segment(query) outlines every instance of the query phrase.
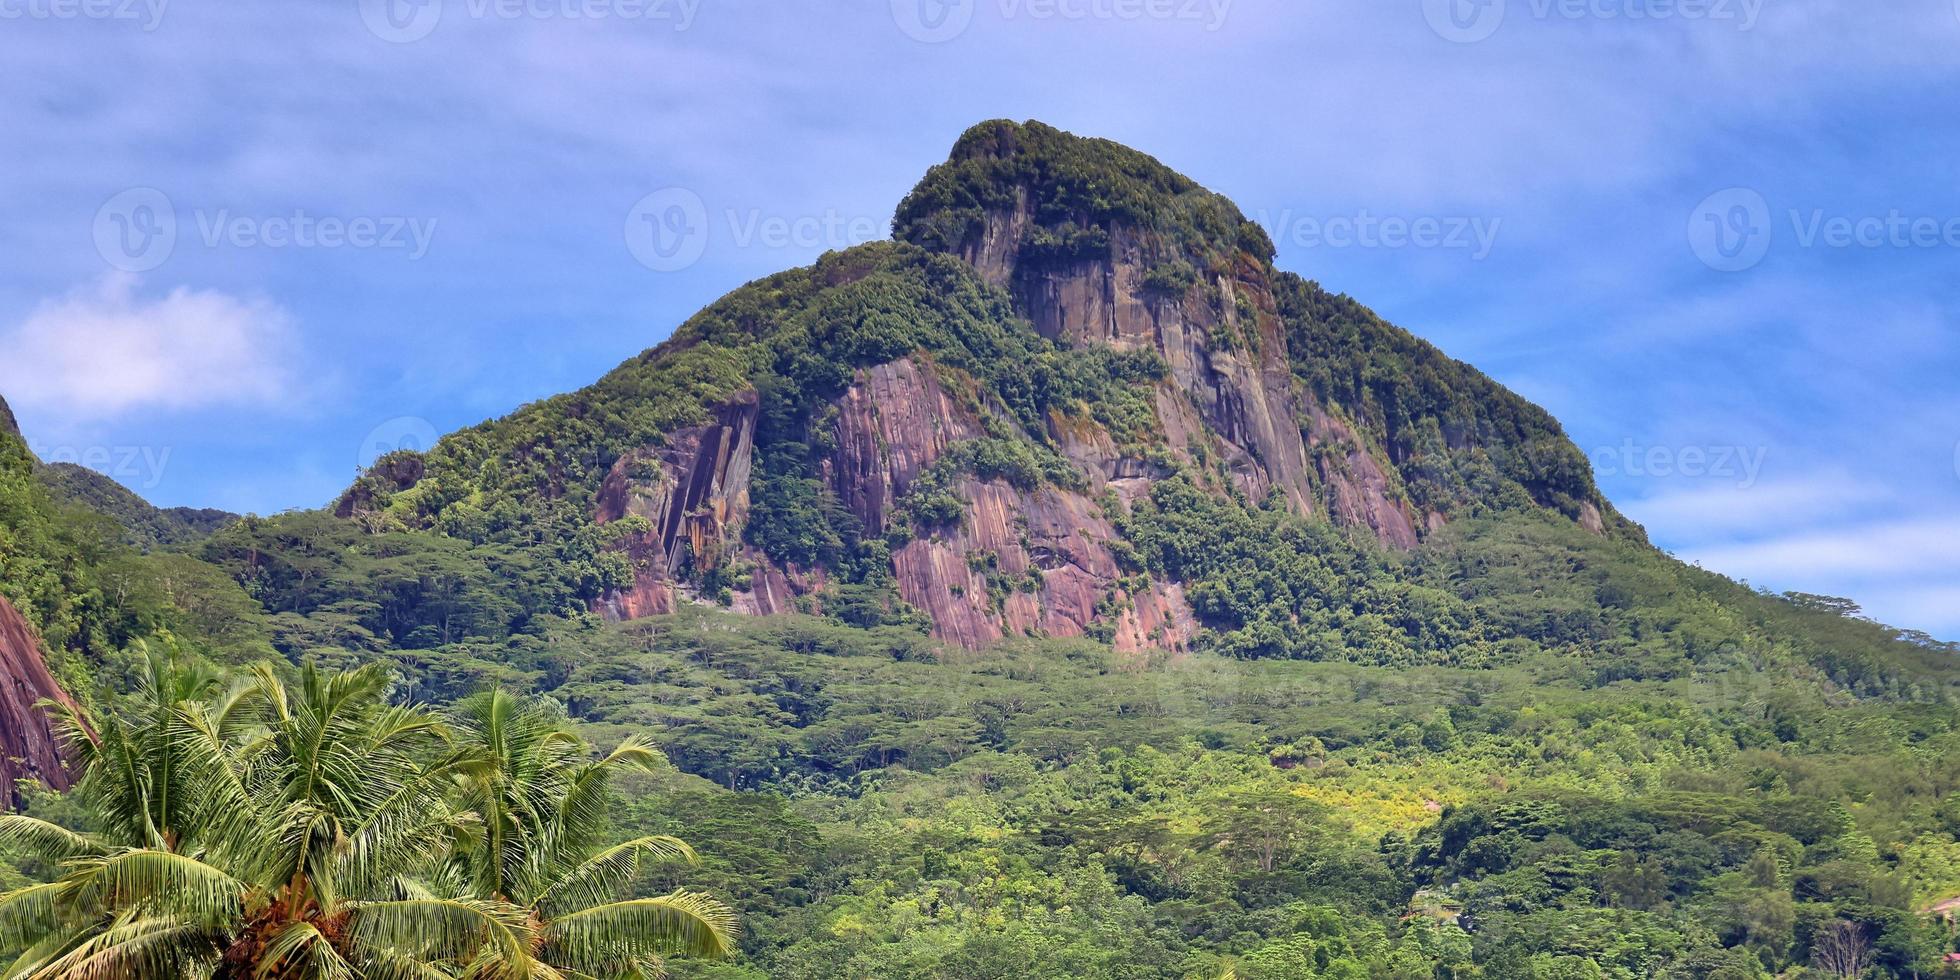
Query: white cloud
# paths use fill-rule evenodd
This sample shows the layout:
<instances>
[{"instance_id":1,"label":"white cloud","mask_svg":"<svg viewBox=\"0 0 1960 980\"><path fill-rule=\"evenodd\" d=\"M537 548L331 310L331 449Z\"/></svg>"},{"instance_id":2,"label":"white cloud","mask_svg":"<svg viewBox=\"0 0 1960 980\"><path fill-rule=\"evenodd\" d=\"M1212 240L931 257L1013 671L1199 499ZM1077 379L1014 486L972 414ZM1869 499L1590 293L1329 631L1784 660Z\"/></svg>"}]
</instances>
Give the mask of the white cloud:
<instances>
[{"instance_id":1,"label":"white cloud","mask_svg":"<svg viewBox=\"0 0 1960 980\"><path fill-rule=\"evenodd\" d=\"M1685 555L1716 571L1753 578L1772 579L1814 575L1855 576L1945 572L1960 575L1960 516L1942 515L1805 532L1692 552Z\"/></svg>"},{"instance_id":2,"label":"white cloud","mask_svg":"<svg viewBox=\"0 0 1960 980\"><path fill-rule=\"evenodd\" d=\"M291 315L273 302L180 286L158 298L139 297L134 276L119 273L61 298L45 301L15 328L0 335L0 391L16 405L46 412L68 424L113 419L141 409L187 410L216 405L272 405L290 396L294 386L295 331Z\"/></svg>"},{"instance_id":3,"label":"white cloud","mask_svg":"<svg viewBox=\"0 0 1960 980\"><path fill-rule=\"evenodd\" d=\"M1654 533L1700 539L1773 528L1787 528L1838 515L1893 497L1892 490L1876 482L1856 480L1841 473L1806 479L1777 481L1744 486L1729 482L1704 483L1622 502L1622 509Z\"/></svg>"}]
</instances>

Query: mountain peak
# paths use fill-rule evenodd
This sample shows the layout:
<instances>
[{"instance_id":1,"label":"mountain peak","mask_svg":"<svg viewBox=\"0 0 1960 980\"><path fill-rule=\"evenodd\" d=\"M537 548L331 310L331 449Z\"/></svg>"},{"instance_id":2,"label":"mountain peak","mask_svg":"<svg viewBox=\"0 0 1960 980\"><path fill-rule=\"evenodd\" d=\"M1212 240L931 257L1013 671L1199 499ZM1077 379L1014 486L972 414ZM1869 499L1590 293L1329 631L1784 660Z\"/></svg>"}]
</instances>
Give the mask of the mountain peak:
<instances>
[{"instance_id":1,"label":"mountain peak","mask_svg":"<svg viewBox=\"0 0 1960 980\"><path fill-rule=\"evenodd\" d=\"M0 396L0 434L17 438L22 437L17 421L4 398Z\"/></svg>"},{"instance_id":2,"label":"mountain peak","mask_svg":"<svg viewBox=\"0 0 1960 980\"><path fill-rule=\"evenodd\" d=\"M1246 220L1235 204L1146 154L1110 140L1078 136L1035 121L990 120L970 128L957 140L947 161L932 168L896 210L894 238L967 258L998 284L1012 275L1011 266L1024 259L1042 263L1103 256L1123 234L1144 232L1159 245L1164 258L1204 266L1228 261L1241 252L1261 264L1269 264L1275 251L1264 230Z\"/></svg>"}]
</instances>

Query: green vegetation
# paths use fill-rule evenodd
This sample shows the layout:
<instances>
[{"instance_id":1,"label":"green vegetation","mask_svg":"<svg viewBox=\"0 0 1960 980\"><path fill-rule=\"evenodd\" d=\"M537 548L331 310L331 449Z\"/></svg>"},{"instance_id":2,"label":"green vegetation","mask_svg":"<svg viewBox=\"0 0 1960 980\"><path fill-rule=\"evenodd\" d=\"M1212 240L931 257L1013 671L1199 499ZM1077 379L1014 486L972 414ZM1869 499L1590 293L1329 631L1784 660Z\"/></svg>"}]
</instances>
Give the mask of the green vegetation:
<instances>
[{"instance_id":1,"label":"green vegetation","mask_svg":"<svg viewBox=\"0 0 1960 980\"><path fill-rule=\"evenodd\" d=\"M739 288L594 385L382 460L329 512L239 518L160 512L96 476L41 466L0 430L0 595L25 612L87 717L70 717L86 778L67 796L34 789L0 828L0 977L615 978L1054 977L1306 980L1950 978L1955 935L1925 910L1960 895L1960 647L1867 621L1844 599L1766 595L1658 554L1598 493L1584 458L1547 414L1344 297L1271 269L1272 246L1231 204L1139 153L1031 123L977 126L899 209L895 237ZM1410 551L1229 489L1218 441L1173 448L1158 407L1184 395L1158 352L1073 347L1041 336L957 254L993 216L1029 205L1021 252L1035 276L1122 250L1144 268L1144 302L1223 301L1219 280L1273 281L1277 310L1235 288L1238 345L1271 344L1283 326L1297 391L1355 444L1320 443L1321 462L1369 454L1398 504L1447 518ZM1181 587L1201 627L1189 650L1119 653L1098 640L1015 639L983 652L947 649L894 587L893 550L967 521L971 482L1084 493L1097 483L1068 460L1084 446L1107 446L1149 480L1099 494L1123 593ZM684 557L694 594L732 606L735 582L762 560L821 584L798 617L744 618L702 605L632 624L603 623L596 601L635 582L622 542L647 520L593 523L605 474L690 426L753 394L757 415L744 547ZM903 488L884 527L868 527L834 490L840 396L869 370L901 359L937 384L970 432ZM1041 570L1009 576L996 553L963 556L994 608L1040 589Z\"/></svg>"},{"instance_id":2,"label":"green vegetation","mask_svg":"<svg viewBox=\"0 0 1960 980\"><path fill-rule=\"evenodd\" d=\"M308 665L291 688L263 665L226 686L215 673L158 657L129 711L64 718L85 776L77 792L86 818L79 829L20 813L0 816L0 841L50 868L49 880L0 893L0 947L18 952L10 974L50 978L232 976L315 978L644 974L668 951L715 958L731 952L734 915L712 898L693 892L619 899L645 858L693 860L693 852L675 838L650 835L605 848L611 774L627 767L653 768L658 754L630 740L602 759L584 762L584 745L542 706L491 693L461 705L453 735L435 715L387 704L388 674L378 664L329 677Z\"/></svg>"},{"instance_id":3,"label":"green vegetation","mask_svg":"<svg viewBox=\"0 0 1960 980\"><path fill-rule=\"evenodd\" d=\"M35 475L55 500L109 517L124 530L126 542L141 551L188 548L237 518L235 514L208 508L158 508L108 477L75 463L51 463L36 468Z\"/></svg>"},{"instance_id":4,"label":"green vegetation","mask_svg":"<svg viewBox=\"0 0 1960 980\"><path fill-rule=\"evenodd\" d=\"M1541 504L1577 520L1586 504L1597 508L1615 533L1641 538L1638 528L1617 515L1594 486L1589 459L1568 440L1557 420L1470 366L1451 358L1407 331L1392 326L1349 297L1331 294L1289 272L1275 276L1275 294L1286 329L1294 373L1319 402L1350 417L1403 477L1401 488L1418 508L1457 517Z\"/></svg>"}]
</instances>

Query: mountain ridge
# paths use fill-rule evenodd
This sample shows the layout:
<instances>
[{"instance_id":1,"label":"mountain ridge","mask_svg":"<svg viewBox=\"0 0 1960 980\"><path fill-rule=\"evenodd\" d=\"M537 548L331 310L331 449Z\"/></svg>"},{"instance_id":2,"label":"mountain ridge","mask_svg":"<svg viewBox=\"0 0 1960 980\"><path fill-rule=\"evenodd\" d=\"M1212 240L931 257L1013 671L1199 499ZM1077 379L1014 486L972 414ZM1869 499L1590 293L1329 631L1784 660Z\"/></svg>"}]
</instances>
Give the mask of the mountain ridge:
<instances>
[{"instance_id":1,"label":"mountain ridge","mask_svg":"<svg viewBox=\"0 0 1960 980\"><path fill-rule=\"evenodd\" d=\"M1010 635L1101 635L1126 648L1183 649L1201 626L1180 582L1139 578L1118 523L1157 484L1179 473L1207 492L1359 530L1390 549L1408 550L1454 518L1488 509L1548 508L1595 532L1642 538L1596 490L1586 461L1548 414L1347 299L1274 267L1271 240L1230 202L1140 152L1031 123L992 121L971 128L895 210L893 241L854 248L738 288L590 387L530 405L443 439L428 454L385 457L335 503L335 514L376 526L450 528L488 540L478 508L508 493L545 500L567 526L587 534L599 588L590 606L618 619L665 612L700 598L756 613L852 608L851 621L887 621L921 612L937 635L974 648Z\"/></svg>"}]
</instances>

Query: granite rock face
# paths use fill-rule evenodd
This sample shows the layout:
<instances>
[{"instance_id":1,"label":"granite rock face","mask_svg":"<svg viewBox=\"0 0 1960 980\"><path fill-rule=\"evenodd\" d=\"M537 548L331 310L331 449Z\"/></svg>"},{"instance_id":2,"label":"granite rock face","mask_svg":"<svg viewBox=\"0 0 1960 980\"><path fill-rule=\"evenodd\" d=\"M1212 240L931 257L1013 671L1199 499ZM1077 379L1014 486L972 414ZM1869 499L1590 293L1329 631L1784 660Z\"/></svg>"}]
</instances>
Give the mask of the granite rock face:
<instances>
[{"instance_id":1,"label":"granite rock face","mask_svg":"<svg viewBox=\"0 0 1960 980\"><path fill-rule=\"evenodd\" d=\"M897 210L895 238L963 261L1003 297L1013 319L1065 347L1147 354L1147 431L1140 437L1130 422L1121 442L1093 418L1053 405L1035 433L964 373L918 352L847 370L848 384L807 422L818 482L853 516L866 541L885 540L897 597L929 619L934 636L973 649L1015 636L1098 637L1125 651L1182 651L1200 629L1181 583L1155 580L1123 564L1122 519L1158 482L1182 473L1204 489L1365 532L1386 548L1408 550L1447 525L1453 499L1423 482L1436 466L1485 454L1456 413L1436 424L1447 460L1398 441L1382 407L1421 406L1401 422L1433 421L1426 391L1373 390L1376 403L1308 382L1347 363L1345 348L1301 327L1300 280L1276 268L1271 240L1228 201L1134 150L1041 126L999 121L971 129ZM636 582L594 604L606 616L625 619L671 612L687 601L715 601L745 613L820 611L828 584L825 569L781 568L743 540L762 407L753 390L708 409L709 419L618 455L607 471L592 514L601 525L637 517L646 523L620 540ZM914 484L956 446L1005 435L1030 438L1075 467L1080 477L1032 486L957 472L932 489L959 497L960 518L941 527L893 527ZM1387 375L1415 374L1422 385L1453 368L1412 338L1378 354ZM1567 510L1595 533L1607 523L1599 508L1580 500ZM735 572L715 577L718 596L696 594L703 567ZM383 482L416 476L382 469ZM766 320L766 302L742 315ZM1348 371L1367 382L1373 364Z\"/></svg>"},{"instance_id":2,"label":"granite rock face","mask_svg":"<svg viewBox=\"0 0 1960 980\"><path fill-rule=\"evenodd\" d=\"M709 422L675 431L661 445L642 447L620 457L608 471L597 498L595 520L602 525L630 517L642 518L650 527L623 540L623 548L633 565L636 581L632 589L612 593L602 601L601 611L611 619L630 619L673 612L689 595L680 580L689 563L713 564L729 559L740 547L740 529L749 512L749 486L759 402L754 392L747 392L713 409ZM773 599L755 612L781 612ZM762 589L764 597L778 590Z\"/></svg>"},{"instance_id":3,"label":"granite rock face","mask_svg":"<svg viewBox=\"0 0 1960 980\"><path fill-rule=\"evenodd\" d=\"M10 603L0 597L0 789L9 805L17 804L17 780L33 779L54 790L66 790L74 781L64 759L62 745L48 714L38 703L46 699L74 707L74 702L52 676L43 658L40 643L30 625Z\"/></svg>"}]
</instances>

